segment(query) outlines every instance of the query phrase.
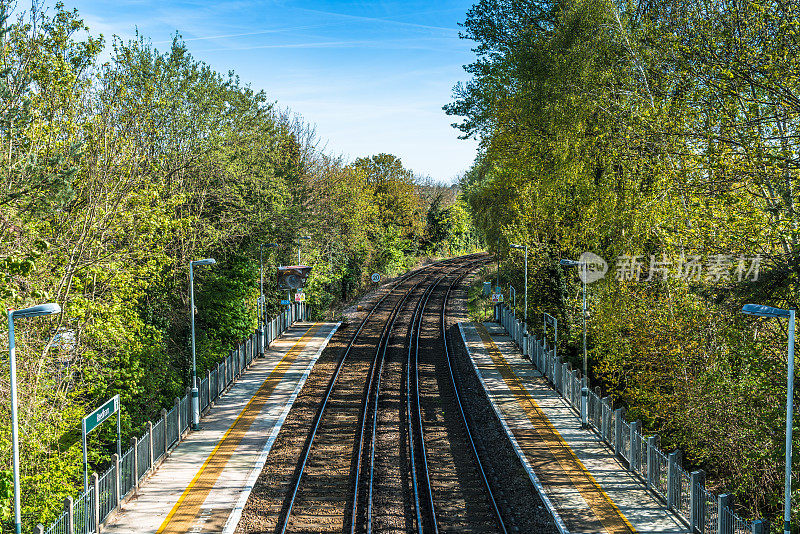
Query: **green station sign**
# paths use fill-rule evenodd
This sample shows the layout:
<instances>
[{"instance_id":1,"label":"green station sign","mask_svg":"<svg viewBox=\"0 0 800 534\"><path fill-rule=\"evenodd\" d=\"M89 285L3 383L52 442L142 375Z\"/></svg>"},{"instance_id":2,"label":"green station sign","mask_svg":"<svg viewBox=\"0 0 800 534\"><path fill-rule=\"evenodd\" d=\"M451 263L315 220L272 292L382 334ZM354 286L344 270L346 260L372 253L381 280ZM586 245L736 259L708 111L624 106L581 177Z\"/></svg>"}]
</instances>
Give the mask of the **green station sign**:
<instances>
[{"instance_id":1,"label":"green station sign","mask_svg":"<svg viewBox=\"0 0 800 534\"><path fill-rule=\"evenodd\" d=\"M88 434L108 418L119 410L120 399L118 394L113 397L106 402L106 403L84 418L83 422L84 426L84 433Z\"/></svg>"},{"instance_id":2,"label":"green station sign","mask_svg":"<svg viewBox=\"0 0 800 534\"><path fill-rule=\"evenodd\" d=\"M88 464L87 441L87 435L115 413L117 414L117 454L121 458L121 427L120 396L117 394L91 413L83 418L82 423L83 466L84 468L84 492L88 490Z\"/></svg>"}]
</instances>

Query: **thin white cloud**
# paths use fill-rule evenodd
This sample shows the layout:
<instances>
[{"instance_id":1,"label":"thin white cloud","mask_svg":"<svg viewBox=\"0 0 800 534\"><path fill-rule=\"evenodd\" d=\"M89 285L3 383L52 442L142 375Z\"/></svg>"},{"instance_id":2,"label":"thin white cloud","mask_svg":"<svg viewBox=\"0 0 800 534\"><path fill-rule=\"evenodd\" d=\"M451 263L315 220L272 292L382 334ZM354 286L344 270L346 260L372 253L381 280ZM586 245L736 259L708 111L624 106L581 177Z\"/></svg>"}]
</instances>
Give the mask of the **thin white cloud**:
<instances>
[{"instance_id":1,"label":"thin white cloud","mask_svg":"<svg viewBox=\"0 0 800 534\"><path fill-rule=\"evenodd\" d=\"M309 9L305 8L299 8L303 11L320 15L338 17L366 22L388 24L420 29L432 30L445 32L454 35L458 35L458 29L452 28L420 24L376 17L371 17L359 15L354 15L336 12ZM414 16L428 14L431 12L408 13L406 16Z\"/></svg>"},{"instance_id":2,"label":"thin white cloud","mask_svg":"<svg viewBox=\"0 0 800 534\"><path fill-rule=\"evenodd\" d=\"M403 49L431 49L442 50L441 46L435 47L423 45L423 41L438 41L449 42L449 39L439 38L418 39L386 40L361 40L339 41L325 41L298 43L283 43L237 47L235 46L231 47L204 49L197 50L197 54L202 53L224 51L244 51L264 49L319 49L342 48L380 48Z\"/></svg>"},{"instance_id":3,"label":"thin white cloud","mask_svg":"<svg viewBox=\"0 0 800 534\"><path fill-rule=\"evenodd\" d=\"M198 36L190 38L184 38L183 41L197 41L223 39L254 36L297 31L312 29L316 29L335 25L338 23L326 23L324 24L320 24L300 26L289 27L270 29L250 32L204 36ZM169 43L172 41L158 41L153 44L158 44Z\"/></svg>"}]
</instances>

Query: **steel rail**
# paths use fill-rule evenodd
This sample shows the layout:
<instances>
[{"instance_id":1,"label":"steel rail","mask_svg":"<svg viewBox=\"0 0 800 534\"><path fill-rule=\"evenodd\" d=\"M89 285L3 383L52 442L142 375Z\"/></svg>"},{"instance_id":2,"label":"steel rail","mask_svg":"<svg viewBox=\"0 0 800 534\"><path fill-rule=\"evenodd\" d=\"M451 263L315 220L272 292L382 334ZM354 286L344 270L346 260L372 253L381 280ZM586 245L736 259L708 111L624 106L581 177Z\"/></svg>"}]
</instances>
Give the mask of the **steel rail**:
<instances>
[{"instance_id":1,"label":"steel rail","mask_svg":"<svg viewBox=\"0 0 800 534\"><path fill-rule=\"evenodd\" d=\"M419 347L419 338L427 305L431 295L443 280L465 266L459 266L435 280L427 289L418 302L413 315L409 340L409 348L406 369L406 390L407 422L412 481L417 530L418 534L425 531L425 524L422 517L422 509L419 486L423 485L427 498L426 508L431 532L438 533L438 526L427 458L427 451L424 438L424 427L421 415L419 384L419 367L418 363ZM418 434L417 445L420 449L419 461L421 474L417 473L417 458L415 454L414 429L412 418L416 419ZM477 262L472 262L466 265L466 270L458 279L463 278ZM414 368L413 381L410 369ZM411 404L412 396L415 400L414 405Z\"/></svg>"},{"instance_id":2,"label":"steel rail","mask_svg":"<svg viewBox=\"0 0 800 534\"><path fill-rule=\"evenodd\" d=\"M302 480L311 450L330 397L338 381L341 371L354 344L367 322L383 302L393 293L395 289L409 278L422 274L428 275L427 271L435 266L446 265L465 258L461 257L431 264L415 271L407 273L398 279L389 290L372 308L362 321L350 340L337 365L334 373L329 382L324 396L315 416L311 431L304 447L294 485L288 502L285 506L285 512L277 530L281 534L285 534Z\"/></svg>"},{"instance_id":3,"label":"steel rail","mask_svg":"<svg viewBox=\"0 0 800 534\"><path fill-rule=\"evenodd\" d=\"M429 286L424 294L419 300L413 316L406 370L406 383L407 417L410 456L412 468L412 485L414 494L417 523L417 532L420 533L424 531L419 493L420 477L422 478L424 491L427 495L427 518L433 533L438 533L438 527L428 466L420 404L418 355L419 351L419 335L425 308L432 292L446 275L443 275ZM418 437L417 444L420 450L419 461L421 474L416 468L416 459L414 453L414 426L412 422L412 417L416 420L416 424ZM414 405L416 409L412 412L411 399L413 395L415 401ZM413 385L411 371L412 366L414 368Z\"/></svg>"},{"instance_id":4,"label":"steel rail","mask_svg":"<svg viewBox=\"0 0 800 534\"><path fill-rule=\"evenodd\" d=\"M441 313L442 335L444 342L445 354L451 381L462 420L483 482L487 493L487 496L500 528L503 533L507 533L507 529L501 513L498 506L482 462L478 453L468 420L462 404L457 381L453 369L450 352L448 347L446 325L446 309L450 294L453 288L471 272L469 268L467 271L458 277L449 285L442 304ZM472 265L479 263L475 261Z\"/></svg>"},{"instance_id":5,"label":"steel rail","mask_svg":"<svg viewBox=\"0 0 800 534\"><path fill-rule=\"evenodd\" d=\"M353 496L353 503L351 515L351 534L355 534L357 525L360 481L366 429L370 404L373 404L373 418L369 468L369 494L366 518L367 532L371 534L372 489L374 465L374 451L376 431L378 403L380 394L381 376L383 365L389 344L389 340L400 310L410 295L427 280L430 273L429 273L405 293L402 298L394 307L382 330L371 367L366 396L368 400L363 403L362 420L358 442L357 460Z\"/></svg>"}]
</instances>

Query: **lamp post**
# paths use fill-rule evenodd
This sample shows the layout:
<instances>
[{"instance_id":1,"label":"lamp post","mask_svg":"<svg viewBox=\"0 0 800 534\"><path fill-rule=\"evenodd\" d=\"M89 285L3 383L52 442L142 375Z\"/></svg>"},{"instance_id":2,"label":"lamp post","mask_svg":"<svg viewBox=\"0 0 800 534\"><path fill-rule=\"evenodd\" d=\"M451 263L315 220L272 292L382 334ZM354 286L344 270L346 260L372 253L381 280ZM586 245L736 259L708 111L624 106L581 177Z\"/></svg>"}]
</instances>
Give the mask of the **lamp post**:
<instances>
[{"instance_id":1,"label":"lamp post","mask_svg":"<svg viewBox=\"0 0 800 534\"><path fill-rule=\"evenodd\" d=\"M745 314L763 317L781 317L789 319L788 343L787 397L786 407L785 482L784 523L784 534L791 534L790 522L791 502L791 472L792 450L793 398L794 364L795 309L788 310L761 305L751 304L745 304L740 312Z\"/></svg>"},{"instance_id":2,"label":"lamp post","mask_svg":"<svg viewBox=\"0 0 800 534\"><path fill-rule=\"evenodd\" d=\"M588 376L587 352L586 337L586 315L587 311L586 290L586 264L585 262L566 259L561 259L560 264L562 267L567 268L580 267L583 271L581 277L582 281L583 303L582 309L583 321L583 372L584 378Z\"/></svg>"},{"instance_id":3,"label":"lamp post","mask_svg":"<svg viewBox=\"0 0 800 534\"><path fill-rule=\"evenodd\" d=\"M510 247L516 249L525 250L525 267L524 282L525 286L524 297L524 322L525 326L524 331L524 337L527 342L527 324L528 302L528 246L526 243L524 246L513 244L511 244ZM527 351L527 343L524 343L525 350Z\"/></svg>"},{"instance_id":4,"label":"lamp post","mask_svg":"<svg viewBox=\"0 0 800 534\"><path fill-rule=\"evenodd\" d=\"M12 456L14 487L14 511L15 533L20 534L22 529L21 518L20 482L17 405L15 338L14 334L14 318L28 318L60 313L61 309L57 303L47 303L19 310L8 309L8 328L9 338L10 372L11 415L12 423Z\"/></svg>"},{"instance_id":5,"label":"lamp post","mask_svg":"<svg viewBox=\"0 0 800 534\"><path fill-rule=\"evenodd\" d=\"M217 262L212 257L207 259L197 260L190 262L190 312L191 320L192 350L192 388L191 392L192 400L192 426L193 430L199 430L200 409L199 406L199 392L197 378L195 336L195 321L194 317L195 313L193 282L193 270L195 266L213 265Z\"/></svg>"},{"instance_id":6,"label":"lamp post","mask_svg":"<svg viewBox=\"0 0 800 534\"><path fill-rule=\"evenodd\" d=\"M298 265L302 264L301 263L300 254L300 245L298 242ZM309 240L312 238L309 236L298 236L298 239L301 240Z\"/></svg>"},{"instance_id":7,"label":"lamp post","mask_svg":"<svg viewBox=\"0 0 800 534\"><path fill-rule=\"evenodd\" d=\"M581 277L582 283L583 303L582 308L583 330L583 375L581 391L581 425L584 429L588 427L588 396L589 392L588 385L588 367L586 333L586 321L587 309L586 292L587 266L586 262L566 259L560 259L560 265L565 268L580 267L582 270Z\"/></svg>"},{"instance_id":8,"label":"lamp post","mask_svg":"<svg viewBox=\"0 0 800 534\"><path fill-rule=\"evenodd\" d=\"M269 248L275 248L279 245L275 243L262 243L260 246L260 297L259 302L260 306L259 311L259 325L261 325L265 309L265 301L263 284L264 280L263 269L263 251L264 247Z\"/></svg>"},{"instance_id":9,"label":"lamp post","mask_svg":"<svg viewBox=\"0 0 800 534\"><path fill-rule=\"evenodd\" d=\"M259 343L259 351L261 356L263 356L265 352L265 337L266 315L265 300L263 284L264 280L263 269L263 251L264 247L271 248L275 248L279 245L275 243L262 243L260 246L260 294L257 305L258 321Z\"/></svg>"}]
</instances>

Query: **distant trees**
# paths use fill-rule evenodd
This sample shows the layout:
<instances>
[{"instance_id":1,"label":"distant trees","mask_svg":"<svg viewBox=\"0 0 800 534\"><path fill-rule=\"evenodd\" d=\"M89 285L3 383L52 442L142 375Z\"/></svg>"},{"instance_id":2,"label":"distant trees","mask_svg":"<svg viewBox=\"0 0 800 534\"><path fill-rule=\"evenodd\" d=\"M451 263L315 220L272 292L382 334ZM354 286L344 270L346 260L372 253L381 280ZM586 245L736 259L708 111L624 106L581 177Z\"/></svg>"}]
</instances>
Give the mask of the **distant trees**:
<instances>
[{"instance_id":1,"label":"distant trees","mask_svg":"<svg viewBox=\"0 0 800 534\"><path fill-rule=\"evenodd\" d=\"M562 283L569 289L558 311L565 318L565 347L577 353L579 316L573 301L574 278L551 268L557 259L592 251L612 262L624 256L639 258L646 279L652 264L667 270L648 281L617 280L613 272L591 288L590 350L592 377L652 430L660 431L667 445L685 448L687 460L708 470L718 483L739 494L739 503L751 516L772 514L782 500L779 470L783 419L781 395L785 395L785 336L777 322L756 327L737 313L746 300L795 308L798 302L798 169L800 165L800 70L798 40L800 17L796 3L774 0L710 1L526 0L478 0L466 16L463 36L474 41L477 59L466 68L472 79L454 88L454 101L444 109L459 118L458 129L481 142L480 157L461 183L475 223L493 250L506 257L508 243L525 241L539 249L533 253L545 276L532 278L533 292L556 293ZM759 279L742 275L743 258L760 257ZM521 284L520 259L513 255L505 260L515 285ZM686 260L701 257L703 272L696 278L686 278ZM717 276L707 268L714 259L722 261Z\"/></svg>"}]
</instances>

